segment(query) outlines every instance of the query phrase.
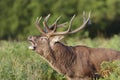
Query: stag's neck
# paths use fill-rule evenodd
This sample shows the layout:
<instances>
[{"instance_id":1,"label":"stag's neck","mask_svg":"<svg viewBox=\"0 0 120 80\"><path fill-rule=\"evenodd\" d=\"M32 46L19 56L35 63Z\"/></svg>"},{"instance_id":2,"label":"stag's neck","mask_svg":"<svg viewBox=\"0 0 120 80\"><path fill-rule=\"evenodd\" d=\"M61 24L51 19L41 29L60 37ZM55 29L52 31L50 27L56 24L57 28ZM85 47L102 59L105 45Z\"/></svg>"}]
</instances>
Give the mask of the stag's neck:
<instances>
[{"instance_id":1,"label":"stag's neck","mask_svg":"<svg viewBox=\"0 0 120 80\"><path fill-rule=\"evenodd\" d=\"M70 69L72 66L74 62L76 56L73 52L73 51L72 47L66 46L63 44L59 42L57 42L53 45L55 46L52 46L52 50L54 54L56 62L55 65L55 67L59 69L61 73L65 74L68 73L70 73L67 75L71 75L72 74L72 70Z\"/></svg>"},{"instance_id":2,"label":"stag's neck","mask_svg":"<svg viewBox=\"0 0 120 80\"><path fill-rule=\"evenodd\" d=\"M60 42L56 42L54 46L52 47L52 51L53 51L56 58L56 60L61 60L59 61L64 60L66 61L68 57L69 62L74 56L75 58L75 55L72 47L68 46L65 45ZM67 63L68 63L68 62L67 61Z\"/></svg>"},{"instance_id":3,"label":"stag's neck","mask_svg":"<svg viewBox=\"0 0 120 80\"><path fill-rule=\"evenodd\" d=\"M52 46L46 47L47 48L43 51L45 55L44 56L44 57L46 60L50 65L50 66L58 72L64 74L68 73L68 72L70 73L66 75L71 75L72 74L72 70L70 68L75 58L75 55L74 55L71 47L66 46L63 44L59 42L58 42L53 45L55 46L50 47Z\"/></svg>"},{"instance_id":4,"label":"stag's neck","mask_svg":"<svg viewBox=\"0 0 120 80\"><path fill-rule=\"evenodd\" d=\"M43 55L44 53L43 57L47 62L51 64L55 63L55 57L53 53L53 51L49 45L48 47L46 47L43 51Z\"/></svg>"}]
</instances>

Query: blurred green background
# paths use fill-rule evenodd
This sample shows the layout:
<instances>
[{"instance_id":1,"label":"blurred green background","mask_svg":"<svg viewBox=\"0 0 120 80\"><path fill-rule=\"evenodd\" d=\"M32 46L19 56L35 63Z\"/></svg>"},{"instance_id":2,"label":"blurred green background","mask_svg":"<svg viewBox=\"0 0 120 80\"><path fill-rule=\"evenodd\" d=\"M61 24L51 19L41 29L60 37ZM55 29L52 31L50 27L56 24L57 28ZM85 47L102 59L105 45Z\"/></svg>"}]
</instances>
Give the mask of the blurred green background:
<instances>
[{"instance_id":1,"label":"blurred green background","mask_svg":"<svg viewBox=\"0 0 120 80\"><path fill-rule=\"evenodd\" d=\"M58 16L62 16L62 17L58 24L65 22L68 22L75 13L76 17L72 25L72 29L74 29L78 27L82 24L83 20L83 11L85 11L87 16L90 10L91 12L91 20L90 18L91 24L86 25L86 28L76 34L68 35L64 42L68 45L73 45L71 46L80 45L85 45L87 46L97 48L95 47L111 48L116 50L120 50L120 35L119 37L120 31L120 0L0 0L0 80L66 80L64 75L60 75L56 72L42 59L41 59L39 55L32 51L28 49L28 45L27 37L30 35L38 35L41 33L36 29L35 24L36 18L42 16L43 18L47 16L48 14L52 14L48 22L49 26L50 25L55 21ZM113 70L113 74L112 71L109 77L107 77L98 79L101 80L120 80L120 69L119 64L120 66L120 62L110 63L109 63L101 65L103 72L109 65ZM41 26L42 24L42 20L40 24ZM62 28L60 31L65 29Z\"/></svg>"},{"instance_id":2,"label":"blurred green background","mask_svg":"<svg viewBox=\"0 0 120 80\"><path fill-rule=\"evenodd\" d=\"M51 16L48 22L50 24L52 24L58 16L62 16L62 19L58 22L60 23L64 22L69 21L71 17L75 14L76 16L72 26L73 28L77 28L80 24L82 24L83 19L82 16L83 11L85 11L87 15L90 10L91 12L91 24L86 27L85 29L80 32L76 34L73 35L76 37L84 37L88 37L92 38L97 37L110 37L114 35L115 34L119 34L120 32L120 0L0 0L0 39L3 40L9 40L13 39L18 40L26 40L26 37L29 35L40 34L38 30L35 27L35 21L37 17L43 16L43 18L49 14L50 12ZM41 24L42 26L42 21Z\"/></svg>"}]
</instances>

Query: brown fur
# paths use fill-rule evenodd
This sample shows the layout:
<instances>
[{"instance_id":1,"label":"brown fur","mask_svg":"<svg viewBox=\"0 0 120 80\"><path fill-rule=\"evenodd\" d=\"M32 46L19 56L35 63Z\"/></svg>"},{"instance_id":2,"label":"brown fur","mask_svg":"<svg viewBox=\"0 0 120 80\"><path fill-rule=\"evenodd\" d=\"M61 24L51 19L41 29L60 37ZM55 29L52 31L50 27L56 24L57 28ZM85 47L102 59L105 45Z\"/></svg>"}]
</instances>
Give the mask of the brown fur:
<instances>
[{"instance_id":1,"label":"brown fur","mask_svg":"<svg viewBox=\"0 0 120 80\"><path fill-rule=\"evenodd\" d=\"M33 37L32 40L33 41L37 44L37 46L35 50L35 51L43 57L50 65L53 69L60 73L65 75L66 76L68 80L91 80L94 76L94 75L100 71L100 64L104 61L110 61L118 59L120 59L120 52L118 51L108 49L100 48L91 48L84 46L67 46L59 42L55 42L54 45L51 46L50 43L51 40L50 40L46 38L42 38L41 40L41 37Z\"/></svg>"}]
</instances>

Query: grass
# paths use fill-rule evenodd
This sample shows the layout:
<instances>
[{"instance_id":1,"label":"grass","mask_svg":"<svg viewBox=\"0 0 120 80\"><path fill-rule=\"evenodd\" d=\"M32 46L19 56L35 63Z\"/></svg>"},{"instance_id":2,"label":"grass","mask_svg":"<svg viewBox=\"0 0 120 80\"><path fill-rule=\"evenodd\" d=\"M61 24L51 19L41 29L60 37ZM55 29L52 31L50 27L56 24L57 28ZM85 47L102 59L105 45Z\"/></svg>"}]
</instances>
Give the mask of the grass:
<instances>
[{"instance_id":1,"label":"grass","mask_svg":"<svg viewBox=\"0 0 120 80\"><path fill-rule=\"evenodd\" d=\"M47 65L45 61L41 59L39 55L32 51L28 49L28 43L26 42L14 42L4 41L0 41L0 80L54 80L52 79L58 80L62 80L65 78L63 77L59 77L62 75L56 74L56 72Z\"/></svg>"},{"instance_id":2,"label":"grass","mask_svg":"<svg viewBox=\"0 0 120 80\"><path fill-rule=\"evenodd\" d=\"M52 69L48 65L45 61L41 59L39 55L32 51L28 49L28 45L30 44L24 41L23 42L19 42L13 41L15 42L7 41L0 41L0 80L65 80L65 77L62 75L57 74L57 72L56 72ZM111 48L116 50L120 50L120 37L118 36L114 36L113 38L109 39L105 39L97 38L93 40L89 39L90 38L79 40L77 38L77 40L69 38L66 43L69 45L86 45L90 47L98 47Z\"/></svg>"}]
</instances>

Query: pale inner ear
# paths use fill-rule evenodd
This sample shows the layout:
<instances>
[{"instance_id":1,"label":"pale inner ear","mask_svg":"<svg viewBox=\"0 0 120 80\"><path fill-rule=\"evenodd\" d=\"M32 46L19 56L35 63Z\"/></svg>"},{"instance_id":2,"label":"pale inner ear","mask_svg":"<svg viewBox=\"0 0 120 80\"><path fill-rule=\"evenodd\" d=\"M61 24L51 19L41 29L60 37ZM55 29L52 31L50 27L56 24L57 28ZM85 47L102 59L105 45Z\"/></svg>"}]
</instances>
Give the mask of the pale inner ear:
<instances>
[{"instance_id":1,"label":"pale inner ear","mask_svg":"<svg viewBox=\"0 0 120 80\"><path fill-rule=\"evenodd\" d=\"M50 46L52 46L57 42L63 39L65 37L63 36L56 36L52 37L52 39L50 41Z\"/></svg>"}]
</instances>

